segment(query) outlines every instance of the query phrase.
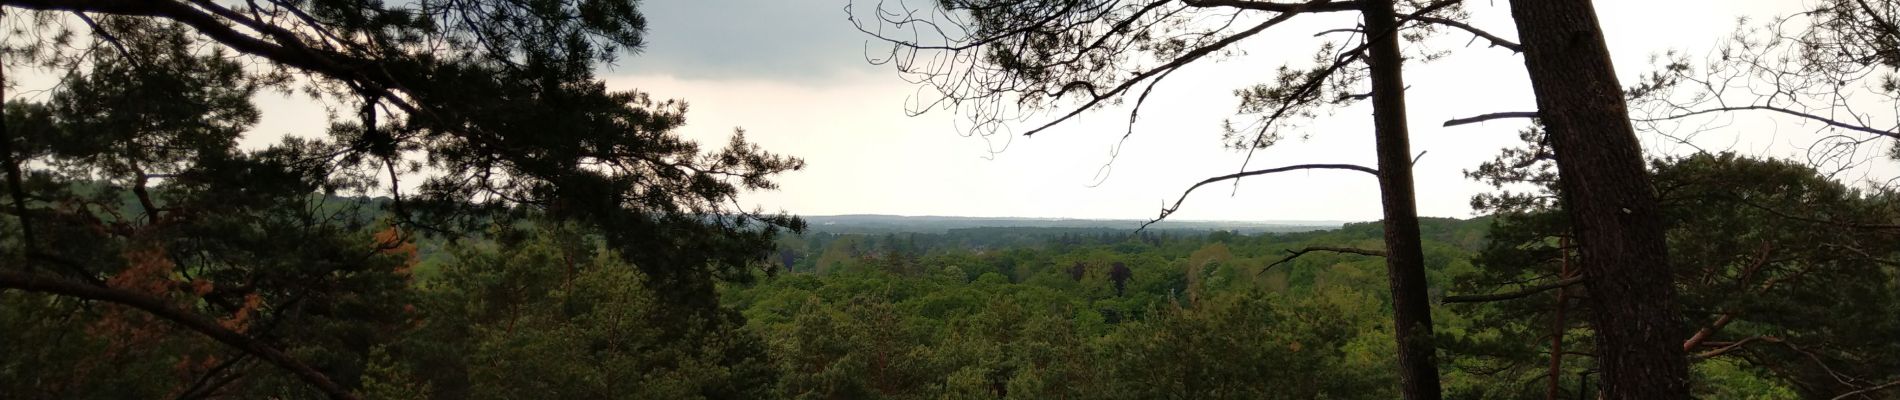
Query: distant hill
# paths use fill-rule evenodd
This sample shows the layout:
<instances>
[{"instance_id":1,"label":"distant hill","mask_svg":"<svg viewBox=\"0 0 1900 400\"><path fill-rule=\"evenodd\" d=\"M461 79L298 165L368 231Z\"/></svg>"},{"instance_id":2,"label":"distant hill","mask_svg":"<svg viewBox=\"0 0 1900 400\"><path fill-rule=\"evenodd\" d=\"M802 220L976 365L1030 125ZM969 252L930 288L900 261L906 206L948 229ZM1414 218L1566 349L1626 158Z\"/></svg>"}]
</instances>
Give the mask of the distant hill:
<instances>
[{"instance_id":1,"label":"distant hill","mask_svg":"<svg viewBox=\"0 0 1900 400\"><path fill-rule=\"evenodd\" d=\"M1145 220L1119 219L1014 218L1004 217L899 216L893 215L856 214L852 215L802 216L815 232L846 233L941 233L956 229L983 228L1054 228L1132 230L1139 228ZM1244 233L1315 231L1340 228L1345 222L1339 221L1223 221L1168 220L1150 226L1148 230L1163 231L1207 231L1220 230Z\"/></svg>"}]
</instances>

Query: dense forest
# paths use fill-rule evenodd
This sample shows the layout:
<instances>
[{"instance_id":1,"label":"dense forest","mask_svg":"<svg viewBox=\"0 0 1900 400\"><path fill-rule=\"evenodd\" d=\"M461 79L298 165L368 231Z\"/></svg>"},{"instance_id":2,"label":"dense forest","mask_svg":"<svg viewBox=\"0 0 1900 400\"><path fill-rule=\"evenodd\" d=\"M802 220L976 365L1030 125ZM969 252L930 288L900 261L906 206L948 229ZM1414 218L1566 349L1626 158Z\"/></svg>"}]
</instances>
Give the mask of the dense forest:
<instances>
[{"instance_id":1,"label":"dense forest","mask_svg":"<svg viewBox=\"0 0 1900 400\"><path fill-rule=\"evenodd\" d=\"M804 218L749 206L748 195L773 190L808 161L766 150L735 129L717 148L684 137L687 103L639 90L614 90L596 73L646 45L648 19L632 0L148 0L0 0L0 98L0 399L250 398L417 399L623 398L792 399L1900 399L1900 193L1891 182L1844 173L1893 164L1900 152L1873 112L1900 99L1900 1L1818 0L1765 26L1743 24L1708 61L1667 53L1629 87L1617 81L1591 0L1510 0L1517 41L1468 24L1477 5L1454 0L1149 0L961 0L844 10L878 63L916 84L927 108L968 116L970 135L1036 134L1092 111L1127 112L1127 140L1153 87L1178 69L1244 52L1231 46L1290 20L1349 14L1357 23L1315 34L1319 51L1245 89L1220 141L1247 159L1320 118L1370 113L1375 164L1320 163L1259 167L1193 181L1152 219L1111 221L851 215ZM1464 172L1490 189L1471 198L1472 219L1420 217L1403 66L1450 56L1439 39L1454 34L1522 59L1538 109L1449 120L1443 126L1524 119L1519 142ZM1171 218L1199 188L1290 171L1348 174L1378 183L1379 220L1344 223L1179 221ZM1823 127L1805 160L1727 151L1646 152L1637 131L1670 138L1688 117L1755 111ZM260 134L266 93L301 95L321 106L287 112L324 115L321 135Z\"/></svg>"},{"instance_id":2,"label":"dense forest","mask_svg":"<svg viewBox=\"0 0 1900 400\"><path fill-rule=\"evenodd\" d=\"M749 277L719 285L719 310L704 313L671 303L594 231L573 224L530 222L453 241L410 239L369 219L351 242L375 264L341 282L384 287L322 300L295 314L258 320L244 304L216 322L234 329L279 330L285 349L368 397L383 398L1316 398L1395 398L1388 297L1379 256L1349 252L1379 244L1382 229L1377 222L1291 233L1026 227L954 228L938 233L834 233L822 230L778 236L775 253L749 264ZM1842 378L1870 381L1900 378L1900 341L1900 270L1875 255L1900 253L1900 245L1883 226L1843 230L1831 220L1887 220L1900 208L1893 194L1852 191L1796 164L1727 155L1701 155L1655 162L1676 257L1697 268L1678 271L1688 346L1696 350L1693 387L1698 398L1823 399L1852 389ZM1571 299L1582 291L1526 283L1563 275L1567 260L1559 215L1544 209L1500 207L1496 216L1469 220L1425 219L1421 227L1443 357L1445 394L1455 398L1527 398L1545 394L1553 373L1562 398L1593 398L1590 329L1573 315L1589 311ZM283 372L123 307L69 301L57 296L9 292L5 299L7 392L47 398L112 398L202 395L301 396L307 393ZM225 298L206 277L177 283L208 302ZM1780 212L1786 202L1825 206L1829 220ZM332 204L377 203L333 197ZM228 299L256 305L256 294ZM171 274L217 274L176 268Z\"/></svg>"}]
</instances>

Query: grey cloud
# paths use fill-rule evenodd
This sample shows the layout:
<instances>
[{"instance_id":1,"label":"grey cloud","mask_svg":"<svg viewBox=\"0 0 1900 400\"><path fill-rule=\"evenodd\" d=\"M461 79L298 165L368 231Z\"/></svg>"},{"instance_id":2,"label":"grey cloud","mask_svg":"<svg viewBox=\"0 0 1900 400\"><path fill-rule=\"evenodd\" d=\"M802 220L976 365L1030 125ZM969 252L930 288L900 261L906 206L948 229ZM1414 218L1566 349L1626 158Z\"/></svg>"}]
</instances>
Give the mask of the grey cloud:
<instances>
[{"instance_id":1,"label":"grey cloud","mask_svg":"<svg viewBox=\"0 0 1900 400\"><path fill-rule=\"evenodd\" d=\"M639 54L622 56L612 74L662 74L688 79L760 79L800 83L820 83L866 72L876 72L889 67L869 65L864 59L864 50L867 37L853 28L842 9L850 0L646 0L640 6L650 22L646 48Z\"/></svg>"}]
</instances>

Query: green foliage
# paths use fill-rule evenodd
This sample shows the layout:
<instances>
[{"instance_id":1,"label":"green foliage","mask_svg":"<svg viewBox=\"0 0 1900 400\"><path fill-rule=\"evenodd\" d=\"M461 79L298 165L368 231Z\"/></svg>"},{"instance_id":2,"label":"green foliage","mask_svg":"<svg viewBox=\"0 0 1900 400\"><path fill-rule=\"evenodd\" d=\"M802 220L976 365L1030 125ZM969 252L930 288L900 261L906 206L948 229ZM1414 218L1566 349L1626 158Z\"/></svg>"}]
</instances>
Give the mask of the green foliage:
<instances>
[{"instance_id":1,"label":"green foliage","mask_svg":"<svg viewBox=\"0 0 1900 400\"><path fill-rule=\"evenodd\" d=\"M518 242L452 246L453 260L442 266L442 278L422 283L417 324L405 338L386 349L400 361L386 385L398 388L426 388L438 398L760 398L768 395L774 372L766 367L758 340L739 331L736 317L681 317L686 311L659 301L641 281L646 278L595 242L563 243L556 240L572 234L542 233Z\"/></svg>"},{"instance_id":2,"label":"green foliage","mask_svg":"<svg viewBox=\"0 0 1900 400\"><path fill-rule=\"evenodd\" d=\"M0 385L24 396L55 398L347 397L350 390L401 397L423 393L462 399L475 388L504 397L536 397L537 388L500 382L518 371L487 369L499 365L542 372L539 383L587 395L631 390L656 397L752 398L774 381L755 340L736 334L737 315L717 307L716 282L747 280L780 231L802 229L798 219L733 208L739 191L775 189L774 174L803 167L802 161L766 152L737 133L719 147L704 147L679 135L686 103L629 91L610 91L593 73L598 64L641 44L645 23L632 0L503 2L299 0L245 3L165 1L8 3L0 14L13 34L0 41L5 68L40 67L60 78L42 97L8 94L0 134L5 213L0 218L0 299L12 338ZM251 100L266 91L301 92L332 107L328 132L269 143L255 139L260 113ZM416 350L406 342L438 317L470 323L456 340L414 345L494 358L448 379L404 367ZM571 268L556 292L545 274L547 252L511 248L543 235L590 268ZM447 241L502 246L488 262L475 250L444 250ZM677 351L627 353L614 345L667 342ZM556 314L500 315L479 305L529 307ZM596 357L605 370L551 367L581 356ZM626 379L633 371L681 375ZM521 279L509 283L483 281L498 276Z\"/></svg>"},{"instance_id":3,"label":"green foliage","mask_svg":"<svg viewBox=\"0 0 1900 400\"><path fill-rule=\"evenodd\" d=\"M1892 260L1900 250L1885 223L1898 217L1894 193L1853 190L1797 163L1724 154L1699 154L1653 162L1654 180L1667 219L1672 269L1684 309L1682 338L1693 340L1697 395L1709 398L1825 398L1900 378L1891 356L1900 350L1891 338L1900 336L1900 322L1891 317L1900 309L1900 286ZM1569 227L1547 185L1541 191L1488 197L1483 203L1501 212L1492 229L1492 242L1476 257L1481 273L1467 276L1458 283L1463 290L1488 291L1553 281L1562 262L1561 238ZM1517 300L1460 309L1490 328L1454 335L1448 346L1462 367L1528 382L1546 372L1548 338L1554 328L1552 294L1541 294ZM1565 349L1591 353L1590 333L1581 323L1593 311L1579 303L1569 303L1564 338ZM1584 383L1576 377L1593 366L1573 355L1561 368L1567 393ZM1551 183L1505 169L1480 169L1498 182ZM1498 165L1529 160L1534 151L1508 152ZM1500 398L1530 391L1528 385L1490 392Z\"/></svg>"},{"instance_id":4,"label":"green foliage","mask_svg":"<svg viewBox=\"0 0 1900 400\"><path fill-rule=\"evenodd\" d=\"M1283 250L1317 244L1378 243L1377 227L1356 226L1337 231L1247 236L1228 234L1076 234L1062 231L987 229L1040 245L995 249L963 236L970 231L907 235L840 235L821 233L780 240L784 244L824 249L829 269L785 271L756 285L728 285L721 298L745 314L749 329L764 338L778 358L781 394L789 398L989 399L1314 398L1389 398L1397 396L1382 261L1358 255L1310 254L1263 273L1261 268L1285 256ZM1460 248L1433 243L1434 276L1447 277L1445 268L1471 269ZM1437 219L1429 223L1435 236L1470 237L1482 224ZM1131 276L1122 292L1115 291L1110 272L1119 262Z\"/></svg>"}]
</instances>

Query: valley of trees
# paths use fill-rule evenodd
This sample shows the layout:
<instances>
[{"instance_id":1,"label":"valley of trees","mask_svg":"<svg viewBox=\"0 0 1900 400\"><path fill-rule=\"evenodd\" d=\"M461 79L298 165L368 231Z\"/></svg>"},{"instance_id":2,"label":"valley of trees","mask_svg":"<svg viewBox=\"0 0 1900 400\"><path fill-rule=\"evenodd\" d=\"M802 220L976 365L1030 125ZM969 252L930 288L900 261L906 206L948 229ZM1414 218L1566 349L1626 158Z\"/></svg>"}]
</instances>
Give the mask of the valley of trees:
<instances>
[{"instance_id":1,"label":"valley of trees","mask_svg":"<svg viewBox=\"0 0 1900 400\"><path fill-rule=\"evenodd\" d=\"M1618 83L1590 0L1511 0L1519 41L1467 24L1471 6L1456 0L1151 0L952 0L846 12L887 57L873 57L941 98L932 104L971 116L977 136L1024 128L1028 136L1093 111L1127 111L1130 136L1151 88L1185 65L1216 61L1255 34L1326 13L1348 13L1360 22L1322 33L1314 65L1285 67L1244 90L1224 142L1249 155L1361 101L1370 104L1377 165L1295 164L1188 181L1188 189L1293 170L1371 176L1381 188L1382 220L1314 230L1264 225L1240 232L1191 225L975 227L954 220L926 229L878 224L827 226L740 206L746 192L781 189L775 179L807 161L762 149L736 130L717 148L681 137L687 103L644 92L609 90L597 71L645 44L647 19L632 0L253 0L0 0L0 79L5 90L0 156L0 399L212 398L1207 399L1900 399L1900 193L1887 183L1845 180L1839 171L1900 158L1900 132L1879 120L1900 90L1900 1L1816 0L1802 13L1740 28L1706 61L1670 54L1638 82ZM1473 220L1420 217L1415 204L1403 66L1466 51L1508 51L1524 59L1539 107L1445 122L1523 121L1522 142L1466 173L1496 190L1475 196ZM1636 131L1674 135L1685 118L1756 112L1825 127L1806 161L1727 151L1645 155ZM260 93L295 93L325 106L326 132L256 145ZM1459 35L1492 48L1440 49L1434 38ZM16 93L25 76L54 82L32 96ZM1160 222L1184 206L1186 192L1148 223ZM1054 117L1025 127L1021 113Z\"/></svg>"}]
</instances>

